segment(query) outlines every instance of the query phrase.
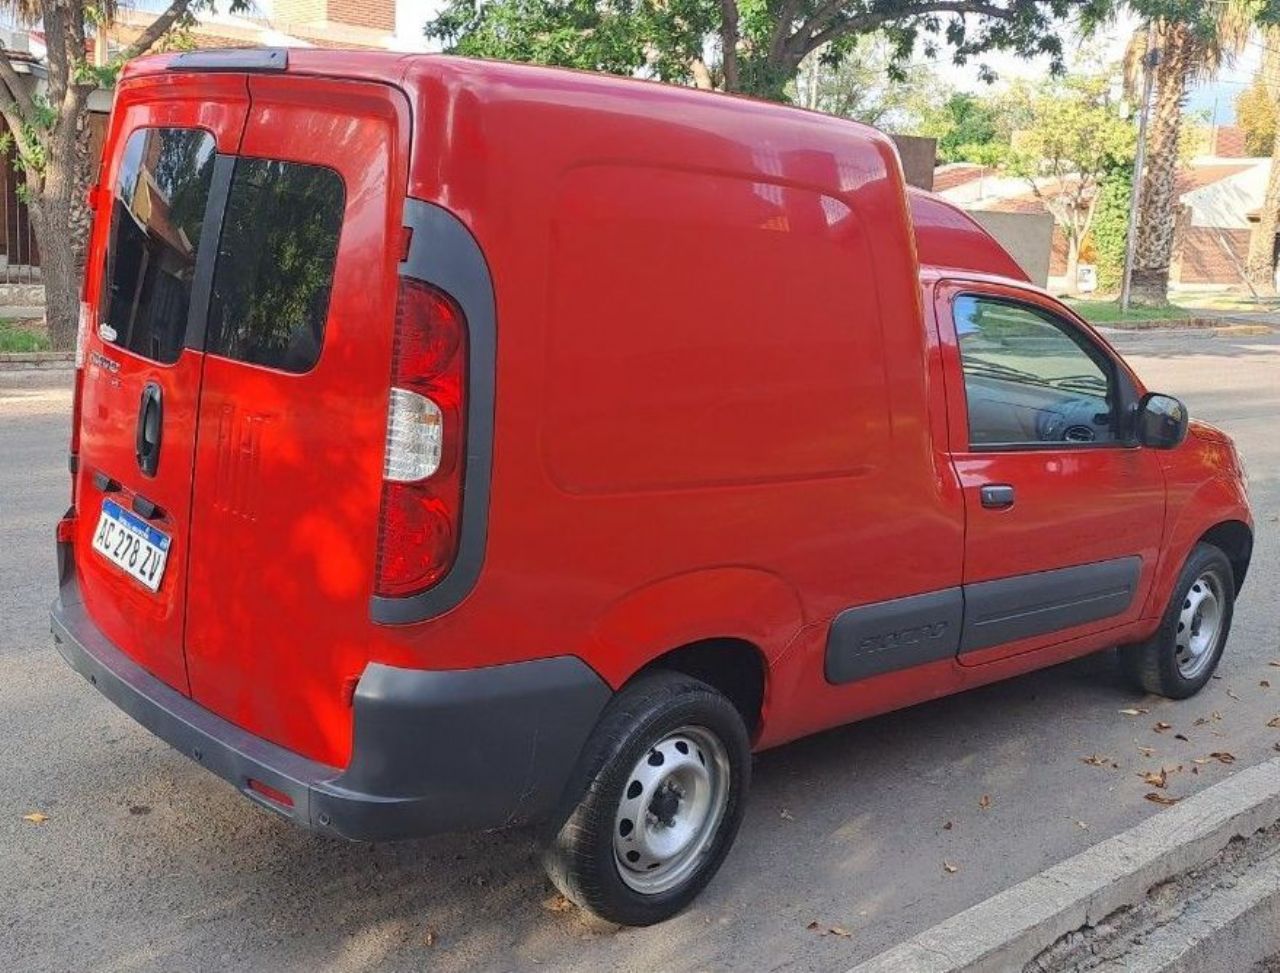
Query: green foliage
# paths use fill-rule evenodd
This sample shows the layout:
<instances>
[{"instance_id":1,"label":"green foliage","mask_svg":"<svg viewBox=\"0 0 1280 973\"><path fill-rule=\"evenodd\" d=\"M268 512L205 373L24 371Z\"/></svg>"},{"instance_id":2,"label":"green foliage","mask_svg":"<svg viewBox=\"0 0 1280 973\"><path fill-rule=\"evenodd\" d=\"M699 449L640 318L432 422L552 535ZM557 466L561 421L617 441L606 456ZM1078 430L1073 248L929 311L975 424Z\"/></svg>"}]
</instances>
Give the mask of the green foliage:
<instances>
[{"instance_id":1,"label":"green foliage","mask_svg":"<svg viewBox=\"0 0 1280 973\"><path fill-rule=\"evenodd\" d=\"M1105 75L1051 80L1025 92L1027 113L1032 123L1015 133L1008 162L1012 172L1028 177L1049 176L1061 179L1074 175L1095 186L1104 174L1116 166L1131 161L1137 139L1132 124L1120 118L1117 108L1110 100L1110 81Z\"/></svg>"},{"instance_id":2,"label":"green foliage","mask_svg":"<svg viewBox=\"0 0 1280 973\"><path fill-rule=\"evenodd\" d=\"M997 145L1008 141L1008 133L1000 131L999 108L994 99L984 98L965 92L954 92L939 105L927 113L918 133L937 139L937 153L939 161L947 163L962 161L984 162L993 155L999 156Z\"/></svg>"},{"instance_id":3,"label":"green foliage","mask_svg":"<svg viewBox=\"0 0 1280 973\"><path fill-rule=\"evenodd\" d=\"M22 326L22 322L7 320L0 320L0 353L31 352L49 350L50 342L48 336L41 331Z\"/></svg>"},{"instance_id":4,"label":"green foliage","mask_svg":"<svg viewBox=\"0 0 1280 973\"><path fill-rule=\"evenodd\" d=\"M450 0L424 31L450 51L463 54L658 77L665 80L711 84L783 101L800 65L808 55L819 56L829 67L839 66L864 36L881 33L889 48L886 76L901 80L913 58L939 59L946 48L956 63L968 63L991 51L1011 51L1024 56L1047 55L1055 73L1063 69L1062 21L1071 16L1087 30L1102 22L1117 8L1120 0L815 0L728 0L729 9L737 14L737 31L728 38L736 57L738 82L726 84L723 64L726 3L722 0L465 0ZM980 76L994 77L986 64L976 64Z\"/></svg>"},{"instance_id":5,"label":"green foliage","mask_svg":"<svg viewBox=\"0 0 1280 973\"><path fill-rule=\"evenodd\" d=\"M1277 103L1262 77L1258 75L1251 85L1238 95L1235 103L1237 122L1244 131L1246 149L1251 156L1262 157L1270 155L1275 141L1277 126Z\"/></svg>"},{"instance_id":6,"label":"green foliage","mask_svg":"<svg viewBox=\"0 0 1280 973\"><path fill-rule=\"evenodd\" d=\"M1094 247L1099 289L1104 292L1114 292L1120 288L1123 270L1132 187L1132 165L1114 167L1103 177L1099 190L1099 198L1090 234Z\"/></svg>"},{"instance_id":7,"label":"green foliage","mask_svg":"<svg viewBox=\"0 0 1280 973\"><path fill-rule=\"evenodd\" d=\"M896 78L889 77L893 51L883 38L864 36L854 45L840 62L833 65L821 56L813 55L806 59L786 93L788 100L803 107L888 128L894 131L907 131L921 126L923 111L932 107L931 100L940 87L937 77L928 65L911 65Z\"/></svg>"}]
</instances>

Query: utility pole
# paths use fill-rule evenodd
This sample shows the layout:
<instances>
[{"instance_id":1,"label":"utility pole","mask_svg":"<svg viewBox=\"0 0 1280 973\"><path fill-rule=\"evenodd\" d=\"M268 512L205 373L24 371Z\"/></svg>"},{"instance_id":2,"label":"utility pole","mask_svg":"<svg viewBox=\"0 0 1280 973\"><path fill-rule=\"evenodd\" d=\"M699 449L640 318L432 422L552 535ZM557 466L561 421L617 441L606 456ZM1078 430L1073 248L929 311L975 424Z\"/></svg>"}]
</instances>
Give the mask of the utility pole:
<instances>
[{"instance_id":1,"label":"utility pole","mask_svg":"<svg viewBox=\"0 0 1280 973\"><path fill-rule=\"evenodd\" d=\"M1149 21L1148 26L1146 50L1142 59L1144 72L1142 101L1140 111L1136 153L1132 185L1120 303L1122 311L1127 312L1129 308L1138 219L1141 200L1142 181L1146 158L1146 139L1155 72L1159 59L1159 52L1156 47L1156 31L1154 21Z\"/></svg>"}]
</instances>

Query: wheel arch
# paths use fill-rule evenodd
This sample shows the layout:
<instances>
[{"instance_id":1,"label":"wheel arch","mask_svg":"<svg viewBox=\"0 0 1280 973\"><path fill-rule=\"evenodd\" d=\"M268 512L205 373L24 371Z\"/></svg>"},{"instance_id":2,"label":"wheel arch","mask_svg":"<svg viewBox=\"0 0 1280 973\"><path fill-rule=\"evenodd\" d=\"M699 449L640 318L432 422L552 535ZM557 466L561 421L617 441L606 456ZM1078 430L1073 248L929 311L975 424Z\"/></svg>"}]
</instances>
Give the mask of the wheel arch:
<instances>
[{"instance_id":1,"label":"wheel arch","mask_svg":"<svg viewBox=\"0 0 1280 973\"><path fill-rule=\"evenodd\" d=\"M1235 588L1237 595L1244 582L1250 564L1253 546L1253 531L1246 523L1234 519L1219 522L1201 534L1197 542L1210 544L1222 550L1231 564Z\"/></svg>"}]
</instances>

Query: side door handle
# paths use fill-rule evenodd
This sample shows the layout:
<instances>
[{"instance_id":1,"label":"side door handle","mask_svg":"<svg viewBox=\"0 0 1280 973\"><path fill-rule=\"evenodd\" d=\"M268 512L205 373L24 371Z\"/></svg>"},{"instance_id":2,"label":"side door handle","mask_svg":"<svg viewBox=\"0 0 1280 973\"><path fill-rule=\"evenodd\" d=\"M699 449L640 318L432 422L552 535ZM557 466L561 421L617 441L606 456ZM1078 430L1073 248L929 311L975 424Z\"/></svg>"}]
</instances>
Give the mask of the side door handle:
<instances>
[{"instance_id":1,"label":"side door handle","mask_svg":"<svg viewBox=\"0 0 1280 973\"><path fill-rule=\"evenodd\" d=\"M139 468L144 475L154 477L157 472L162 434L162 389L156 382L148 382L142 392L137 423L135 443L135 455Z\"/></svg>"},{"instance_id":2,"label":"side door handle","mask_svg":"<svg viewBox=\"0 0 1280 973\"><path fill-rule=\"evenodd\" d=\"M989 484L981 487L980 494L982 507L989 509L1005 509L1014 505L1015 493L1013 486L1008 484Z\"/></svg>"}]
</instances>

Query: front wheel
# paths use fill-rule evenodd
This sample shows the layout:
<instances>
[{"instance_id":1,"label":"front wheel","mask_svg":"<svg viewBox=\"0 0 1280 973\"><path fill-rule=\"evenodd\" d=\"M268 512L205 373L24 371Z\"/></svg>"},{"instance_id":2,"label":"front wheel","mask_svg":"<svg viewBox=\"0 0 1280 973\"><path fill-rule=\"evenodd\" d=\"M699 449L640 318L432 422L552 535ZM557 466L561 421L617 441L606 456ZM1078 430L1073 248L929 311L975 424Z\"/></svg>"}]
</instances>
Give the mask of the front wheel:
<instances>
[{"instance_id":1,"label":"front wheel","mask_svg":"<svg viewBox=\"0 0 1280 973\"><path fill-rule=\"evenodd\" d=\"M562 811L542 855L550 879L570 901L603 920L638 927L661 921L682 910L714 876L733 841L741 821L750 772L750 749L746 725L732 702L708 684L679 673L659 671L642 676L612 699L586 748L573 785L572 806Z\"/></svg>"},{"instance_id":2,"label":"front wheel","mask_svg":"<svg viewBox=\"0 0 1280 973\"><path fill-rule=\"evenodd\" d=\"M1135 688L1177 699L1187 698L1198 692L1211 678L1221 658L1232 622L1235 592L1233 569L1227 557L1218 547L1201 542L1193 549L1174 587L1173 595L1157 632L1145 642L1122 647L1120 651L1121 667L1127 679Z\"/></svg>"}]
</instances>

